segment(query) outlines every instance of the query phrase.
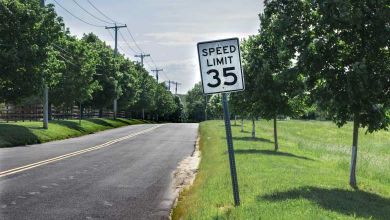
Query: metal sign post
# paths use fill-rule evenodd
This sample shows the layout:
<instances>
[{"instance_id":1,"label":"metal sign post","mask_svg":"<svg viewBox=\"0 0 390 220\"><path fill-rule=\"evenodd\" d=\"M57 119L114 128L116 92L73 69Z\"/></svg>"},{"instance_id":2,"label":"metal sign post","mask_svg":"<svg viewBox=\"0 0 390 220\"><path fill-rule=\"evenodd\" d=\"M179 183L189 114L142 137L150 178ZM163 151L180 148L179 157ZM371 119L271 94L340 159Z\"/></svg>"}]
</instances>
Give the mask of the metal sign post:
<instances>
[{"instance_id":1,"label":"metal sign post","mask_svg":"<svg viewBox=\"0 0 390 220\"><path fill-rule=\"evenodd\" d=\"M239 43L238 38L230 38L221 40L204 42L198 43L198 53L203 89L204 94L209 94L222 93L222 98L227 142L229 158L230 170L232 182L233 193L235 206L239 206L240 202L238 182L235 160L229 111L228 107L227 92L241 91L244 90L244 76L242 70Z\"/></svg>"},{"instance_id":2,"label":"metal sign post","mask_svg":"<svg viewBox=\"0 0 390 220\"><path fill-rule=\"evenodd\" d=\"M229 158L230 170L232 182L234 200L235 204L235 206L239 206L240 202L239 191L237 176L235 161L235 158L233 144L231 128L230 120L230 116L228 106L227 96L225 92L222 95L223 109L224 113L224 117L226 133L227 142Z\"/></svg>"}]
</instances>

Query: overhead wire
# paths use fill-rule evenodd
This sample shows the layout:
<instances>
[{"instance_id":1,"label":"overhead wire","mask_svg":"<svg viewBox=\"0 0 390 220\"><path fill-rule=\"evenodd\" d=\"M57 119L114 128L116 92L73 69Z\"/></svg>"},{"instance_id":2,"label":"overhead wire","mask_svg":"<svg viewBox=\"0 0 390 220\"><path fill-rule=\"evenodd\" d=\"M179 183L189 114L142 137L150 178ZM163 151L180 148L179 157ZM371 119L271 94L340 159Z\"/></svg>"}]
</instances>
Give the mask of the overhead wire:
<instances>
[{"instance_id":1,"label":"overhead wire","mask_svg":"<svg viewBox=\"0 0 390 220\"><path fill-rule=\"evenodd\" d=\"M117 43L117 47L122 50L122 52L129 56L129 57L131 56L126 53L126 50L125 50L118 44ZM107 29L106 29L109 34L114 41L115 41L115 39L111 32Z\"/></svg>"},{"instance_id":2,"label":"overhead wire","mask_svg":"<svg viewBox=\"0 0 390 220\"><path fill-rule=\"evenodd\" d=\"M79 67L79 66L70 61L69 62L69 57L68 59L64 57L64 56L60 54L55 54L62 58L63 61L72 65L75 67Z\"/></svg>"},{"instance_id":3,"label":"overhead wire","mask_svg":"<svg viewBox=\"0 0 390 220\"><path fill-rule=\"evenodd\" d=\"M107 21L100 18L96 16L90 12L82 6L75 0L72 1L78 6L78 7L91 16L96 19L100 21L105 23L110 24L116 23L121 24L114 20L109 17L104 13L89 0L86 1L101 15L112 22ZM133 35L128 27L126 27L126 29L136 48L139 52L136 51L129 43L126 39L124 35L119 31L119 33L123 41L124 41L131 51L135 53L135 54L139 53L144 53L142 49L138 44ZM60 4L57 0L53 0L56 4L69 14L80 21L91 26L98 27L106 27L104 26L91 23L75 15L70 11ZM155 68L157 68L157 66L154 60L151 56L149 56ZM117 46L127 55L128 55L124 49L118 44ZM109 30L107 30L112 38L115 42L115 39L112 34ZM154 69L151 67L149 63L146 63L150 70ZM170 80L167 75L163 72L164 77L169 80Z\"/></svg>"},{"instance_id":4,"label":"overhead wire","mask_svg":"<svg viewBox=\"0 0 390 220\"><path fill-rule=\"evenodd\" d=\"M72 56L69 51L68 51L60 46L54 43L52 43L52 46L60 50L67 55L67 56L72 57Z\"/></svg>"},{"instance_id":5,"label":"overhead wire","mask_svg":"<svg viewBox=\"0 0 390 220\"><path fill-rule=\"evenodd\" d=\"M119 29L118 31L122 39L127 45L131 51L133 51L136 55L137 53L125 39L125 38Z\"/></svg>"},{"instance_id":6,"label":"overhead wire","mask_svg":"<svg viewBox=\"0 0 390 220\"><path fill-rule=\"evenodd\" d=\"M67 9L64 7L59 3L58 2L57 0L52 0L65 11L75 18L86 24L91 25L89 26L100 27L105 27L105 26L93 24L84 20L79 17L75 15Z\"/></svg>"},{"instance_id":7,"label":"overhead wire","mask_svg":"<svg viewBox=\"0 0 390 220\"><path fill-rule=\"evenodd\" d=\"M99 13L107 19L115 23L119 23L118 22L114 20L109 17L96 7L93 3L88 0L86 1ZM122 24L124 23L120 23L118 24Z\"/></svg>"},{"instance_id":8,"label":"overhead wire","mask_svg":"<svg viewBox=\"0 0 390 220\"><path fill-rule=\"evenodd\" d=\"M129 28L127 26L126 29L129 34L135 45L141 53L144 53L142 49L140 48L132 34Z\"/></svg>"},{"instance_id":9,"label":"overhead wire","mask_svg":"<svg viewBox=\"0 0 390 220\"><path fill-rule=\"evenodd\" d=\"M96 19L102 22L109 24L114 24L111 22L109 22L98 17L93 14L80 5L76 0L73 0L73 1L78 7L91 16Z\"/></svg>"}]
</instances>

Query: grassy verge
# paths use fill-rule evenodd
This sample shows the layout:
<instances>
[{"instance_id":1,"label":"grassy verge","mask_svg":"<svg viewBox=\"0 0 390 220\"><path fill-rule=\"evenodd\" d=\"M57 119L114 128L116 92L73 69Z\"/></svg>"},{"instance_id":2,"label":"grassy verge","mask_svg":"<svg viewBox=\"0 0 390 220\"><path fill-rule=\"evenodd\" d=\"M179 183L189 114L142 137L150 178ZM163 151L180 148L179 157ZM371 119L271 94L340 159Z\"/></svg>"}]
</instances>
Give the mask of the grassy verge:
<instances>
[{"instance_id":1,"label":"grassy verge","mask_svg":"<svg viewBox=\"0 0 390 220\"><path fill-rule=\"evenodd\" d=\"M279 121L280 152L273 152L272 122L262 121L256 123L257 138L252 140L250 122L245 122L245 128L247 132L241 133L239 126L233 126L233 134L241 201L241 206L234 208L233 201L224 126L222 121L207 121L200 125L202 159L197 177L192 187L181 194L178 204L173 213L173 219L353 219L390 219L390 132L383 131L372 134L366 134L362 130L359 139L357 179L360 190L353 190L348 186L348 182L352 128L351 123L340 129L330 122L302 121Z\"/></svg>"},{"instance_id":2,"label":"grassy verge","mask_svg":"<svg viewBox=\"0 0 390 220\"><path fill-rule=\"evenodd\" d=\"M42 122L27 122L5 123L0 123L0 147L9 147L23 145L40 143L80 136L93 133L95 132L109 129L123 126L146 123L145 121L132 119L133 120L121 119L102 119L90 119L82 120L80 125L78 120L71 120L53 121L49 122L49 129L46 130L42 128Z\"/></svg>"}]
</instances>

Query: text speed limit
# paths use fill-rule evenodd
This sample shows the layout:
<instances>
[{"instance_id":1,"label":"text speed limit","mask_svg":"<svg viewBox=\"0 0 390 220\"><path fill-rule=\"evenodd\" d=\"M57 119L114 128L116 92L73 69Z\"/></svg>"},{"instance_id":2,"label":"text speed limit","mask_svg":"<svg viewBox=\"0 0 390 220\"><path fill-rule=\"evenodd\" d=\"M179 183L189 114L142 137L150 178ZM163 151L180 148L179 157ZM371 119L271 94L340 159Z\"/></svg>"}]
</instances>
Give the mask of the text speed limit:
<instances>
[{"instance_id":1,"label":"text speed limit","mask_svg":"<svg viewBox=\"0 0 390 220\"><path fill-rule=\"evenodd\" d=\"M230 39L226 39L214 41L202 42L198 43L198 52L203 89L203 93L208 94L244 90L244 77L242 72L239 42L238 38L232 38Z\"/></svg>"}]
</instances>

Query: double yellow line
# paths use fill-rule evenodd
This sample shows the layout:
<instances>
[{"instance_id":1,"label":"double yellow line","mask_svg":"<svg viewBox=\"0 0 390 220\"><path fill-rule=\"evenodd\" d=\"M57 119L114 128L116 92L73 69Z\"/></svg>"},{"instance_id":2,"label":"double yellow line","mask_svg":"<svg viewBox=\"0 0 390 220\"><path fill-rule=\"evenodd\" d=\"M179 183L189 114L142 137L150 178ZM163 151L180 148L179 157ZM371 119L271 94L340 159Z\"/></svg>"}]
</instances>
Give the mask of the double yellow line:
<instances>
[{"instance_id":1,"label":"double yellow line","mask_svg":"<svg viewBox=\"0 0 390 220\"><path fill-rule=\"evenodd\" d=\"M0 172L0 177L4 177L13 174L17 173L37 167L41 166L58 161L68 158L83 154L88 152L97 150L106 147L110 146L118 142L137 136L151 131L163 125L158 125L151 128L147 129L119 138L112 140L102 144L98 145L85 149L77 151L59 156L45 160L30 164L15 168Z\"/></svg>"}]
</instances>

